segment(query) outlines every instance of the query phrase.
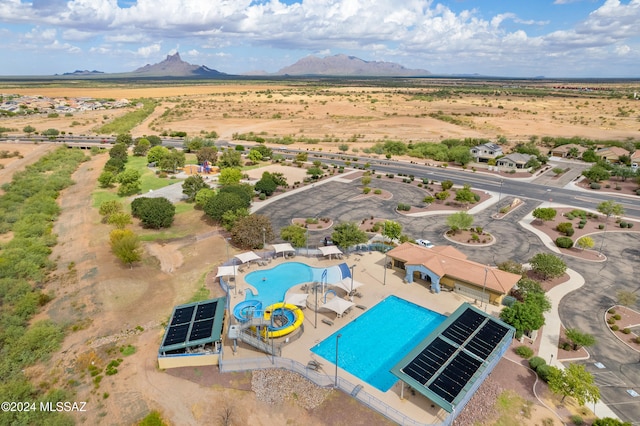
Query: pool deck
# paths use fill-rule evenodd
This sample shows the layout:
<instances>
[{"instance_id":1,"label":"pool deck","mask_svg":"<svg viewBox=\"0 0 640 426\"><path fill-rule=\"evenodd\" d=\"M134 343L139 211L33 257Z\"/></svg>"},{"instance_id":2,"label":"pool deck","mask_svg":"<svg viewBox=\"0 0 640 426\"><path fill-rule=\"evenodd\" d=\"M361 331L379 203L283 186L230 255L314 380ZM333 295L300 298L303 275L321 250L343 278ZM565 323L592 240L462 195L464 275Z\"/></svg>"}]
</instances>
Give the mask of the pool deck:
<instances>
[{"instance_id":1,"label":"pool deck","mask_svg":"<svg viewBox=\"0 0 640 426\"><path fill-rule=\"evenodd\" d=\"M326 267L345 262L349 265L354 265L354 279L365 284L356 291L362 295L353 299L354 304L370 308L388 296L394 295L434 311L448 316L464 302L474 303L474 300L452 292L431 293L427 287L418 283L407 284L403 282L404 272L386 269L386 281L384 267L385 255L378 252L351 254L342 260L297 256L293 259L276 259L266 266L252 266L237 275L237 294L231 289L231 310L238 303L244 300L244 290L251 287L244 282L244 274L260 269L267 269L284 262L291 261L302 262L315 267ZM314 310L309 308L305 309L304 331L298 339L283 346L282 357L294 360L304 365L313 360L319 362L321 366L318 372L333 378L335 374L335 365L311 352L311 348L367 311L354 307L340 318L333 312L318 312L316 325ZM358 378L339 368L338 375L355 385L361 385L363 390L392 408L420 423L436 423L443 420L444 411L437 406L432 407L432 402L418 394L412 395L405 386L404 399L400 399L401 383L396 383L388 392L382 392ZM239 341L236 354L231 349L231 343L228 338L225 343L225 356L233 359L271 357ZM497 316L501 307L489 305L486 309L488 313ZM301 285L297 285L288 292L301 293ZM309 295L309 303L314 304L313 295ZM326 324L322 319L332 321L333 325ZM338 291L338 296L345 296L344 291ZM384 336L380 336L380 343L384 345ZM285 338L279 338L276 343L283 342Z\"/></svg>"}]
</instances>

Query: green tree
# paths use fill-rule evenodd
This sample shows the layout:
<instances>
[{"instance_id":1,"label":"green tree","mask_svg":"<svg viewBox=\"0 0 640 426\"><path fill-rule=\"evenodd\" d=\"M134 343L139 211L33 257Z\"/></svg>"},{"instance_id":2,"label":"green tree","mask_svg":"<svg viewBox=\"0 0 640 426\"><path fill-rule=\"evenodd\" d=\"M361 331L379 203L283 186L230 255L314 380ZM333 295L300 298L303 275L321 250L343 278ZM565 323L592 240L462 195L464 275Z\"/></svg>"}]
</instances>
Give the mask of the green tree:
<instances>
[{"instance_id":1,"label":"green tree","mask_svg":"<svg viewBox=\"0 0 640 426\"><path fill-rule=\"evenodd\" d=\"M28 125L23 128L23 132L25 133L30 137L32 133L33 133L37 130L33 127L34 126Z\"/></svg>"},{"instance_id":2,"label":"green tree","mask_svg":"<svg viewBox=\"0 0 640 426\"><path fill-rule=\"evenodd\" d=\"M583 151L582 157L581 157L583 161L591 163L594 163L598 161L598 157L593 149L587 149L584 153Z\"/></svg>"},{"instance_id":3,"label":"green tree","mask_svg":"<svg viewBox=\"0 0 640 426\"><path fill-rule=\"evenodd\" d=\"M255 190L259 192L264 193L267 197L273 194L277 188L277 184L269 172L264 172L261 178L255 185Z\"/></svg>"},{"instance_id":4,"label":"green tree","mask_svg":"<svg viewBox=\"0 0 640 426\"><path fill-rule=\"evenodd\" d=\"M255 214L250 215L238 219L231 230L232 240L233 244L241 248L251 249L264 248L264 244L269 242L275 238L270 220L267 216Z\"/></svg>"},{"instance_id":5,"label":"green tree","mask_svg":"<svg viewBox=\"0 0 640 426\"><path fill-rule=\"evenodd\" d=\"M470 228L472 225L474 220L473 216L466 212L461 211L452 214L448 216L446 220L448 225L452 230L457 229L462 229L462 230Z\"/></svg>"},{"instance_id":6,"label":"green tree","mask_svg":"<svg viewBox=\"0 0 640 426\"><path fill-rule=\"evenodd\" d=\"M142 250L138 236L134 234L131 230L123 229L125 230L116 229L110 232L110 241L111 249L115 256L126 265L130 265L141 260L142 256Z\"/></svg>"},{"instance_id":7,"label":"green tree","mask_svg":"<svg viewBox=\"0 0 640 426\"><path fill-rule=\"evenodd\" d=\"M261 153L256 149L251 149L248 154L248 157L251 162L256 163L260 162L261 161L263 157Z\"/></svg>"},{"instance_id":8,"label":"green tree","mask_svg":"<svg viewBox=\"0 0 640 426\"><path fill-rule=\"evenodd\" d=\"M352 222L344 222L335 226L334 231L331 236L334 243L338 246L347 249L355 245L364 243L368 241L366 233L359 229L358 225Z\"/></svg>"},{"instance_id":9,"label":"green tree","mask_svg":"<svg viewBox=\"0 0 640 426\"><path fill-rule=\"evenodd\" d=\"M363 186L367 186L371 183L371 179L372 180L370 175L366 175L361 178L361 183Z\"/></svg>"},{"instance_id":10,"label":"green tree","mask_svg":"<svg viewBox=\"0 0 640 426\"><path fill-rule=\"evenodd\" d=\"M291 225L281 228L280 233L280 237L285 241L289 242L294 247L298 248L305 247L307 241L307 237L306 230L300 226L296 225Z\"/></svg>"},{"instance_id":11,"label":"green tree","mask_svg":"<svg viewBox=\"0 0 640 426\"><path fill-rule=\"evenodd\" d=\"M241 152L229 148L224 150L219 157L218 161L218 165L221 169L230 168L240 168L242 164Z\"/></svg>"},{"instance_id":12,"label":"green tree","mask_svg":"<svg viewBox=\"0 0 640 426\"><path fill-rule=\"evenodd\" d=\"M600 398L600 393L598 388L594 381L593 375L587 371L583 365L575 364L570 364L566 369L552 369L549 374L548 383L549 388L552 392L563 396L561 401L562 403L567 396L575 398L578 403L581 406L588 402L597 402Z\"/></svg>"},{"instance_id":13,"label":"green tree","mask_svg":"<svg viewBox=\"0 0 640 426\"><path fill-rule=\"evenodd\" d=\"M470 151L469 147L462 145L460 146L455 146L449 149L449 161L452 161L464 166L471 162L474 159Z\"/></svg>"},{"instance_id":14,"label":"green tree","mask_svg":"<svg viewBox=\"0 0 640 426\"><path fill-rule=\"evenodd\" d=\"M134 156L146 156L151 147L151 144L149 140L145 138L139 138L138 140L137 138L134 146L133 151Z\"/></svg>"},{"instance_id":15,"label":"green tree","mask_svg":"<svg viewBox=\"0 0 640 426\"><path fill-rule=\"evenodd\" d=\"M596 342L595 338L592 334L582 332L574 328L570 328L565 331L566 338L571 342L574 351L579 349L582 347L588 347L593 346Z\"/></svg>"},{"instance_id":16,"label":"green tree","mask_svg":"<svg viewBox=\"0 0 640 426\"><path fill-rule=\"evenodd\" d=\"M108 224L113 225L118 229L125 229L126 226L132 223L132 218L129 213L121 212L117 212L108 216L107 221Z\"/></svg>"},{"instance_id":17,"label":"green tree","mask_svg":"<svg viewBox=\"0 0 640 426\"><path fill-rule=\"evenodd\" d=\"M113 186L116 181L116 177L113 172L109 171L103 171L98 178L98 182L102 188L108 188Z\"/></svg>"},{"instance_id":18,"label":"green tree","mask_svg":"<svg viewBox=\"0 0 640 426\"><path fill-rule=\"evenodd\" d=\"M589 169L583 171L582 174L588 179L593 182L599 182L610 178L610 172L602 166L598 165L594 165Z\"/></svg>"},{"instance_id":19,"label":"green tree","mask_svg":"<svg viewBox=\"0 0 640 426\"><path fill-rule=\"evenodd\" d=\"M128 159L128 150L126 145L121 143L116 143L118 144L113 145L111 149L109 150L109 154L110 158L116 158L121 160L126 163Z\"/></svg>"},{"instance_id":20,"label":"green tree","mask_svg":"<svg viewBox=\"0 0 640 426\"><path fill-rule=\"evenodd\" d=\"M344 143L339 145L338 144L338 149L343 152L347 152L349 148L349 145Z\"/></svg>"},{"instance_id":21,"label":"green tree","mask_svg":"<svg viewBox=\"0 0 640 426\"><path fill-rule=\"evenodd\" d=\"M184 167L186 161L186 157L184 152L173 149L171 149L167 155L160 159L157 165L163 171L176 173L178 168Z\"/></svg>"},{"instance_id":22,"label":"green tree","mask_svg":"<svg viewBox=\"0 0 640 426\"><path fill-rule=\"evenodd\" d=\"M216 147L204 147L196 152L196 156L198 164L203 164L206 160L211 166L216 164L218 156L218 152Z\"/></svg>"},{"instance_id":23,"label":"green tree","mask_svg":"<svg viewBox=\"0 0 640 426\"><path fill-rule=\"evenodd\" d=\"M471 190L470 186L466 183L463 188L457 190L456 192L455 201L457 201L464 204L470 203L474 203L475 201L475 195Z\"/></svg>"},{"instance_id":24,"label":"green tree","mask_svg":"<svg viewBox=\"0 0 640 426\"><path fill-rule=\"evenodd\" d=\"M126 146L124 147L132 145L133 141L132 135L129 133L122 133L117 135L115 143L118 144L122 144Z\"/></svg>"},{"instance_id":25,"label":"green tree","mask_svg":"<svg viewBox=\"0 0 640 426\"><path fill-rule=\"evenodd\" d=\"M234 210L228 210L223 213L221 221L221 224L225 230L230 231L232 230L238 220L251 214L247 208L239 208Z\"/></svg>"},{"instance_id":26,"label":"green tree","mask_svg":"<svg viewBox=\"0 0 640 426\"><path fill-rule=\"evenodd\" d=\"M300 152L296 154L295 161L297 163L302 163L307 161L308 159L308 154L305 152Z\"/></svg>"},{"instance_id":27,"label":"green tree","mask_svg":"<svg viewBox=\"0 0 640 426\"><path fill-rule=\"evenodd\" d=\"M257 150L262 155L262 159L264 160L273 156L273 152L272 149L264 145L259 145L253 148L253 149Z\"/></svg>"},{"instance_id":28,"label":"green tree","mask_svg":"<svg viewBox=\"0 0 640 426\"><path fill-rule=\"evenodd\" d=\"M139 218L144 228L148 228L157 229L170 227L173 222L175 215L175 207L167 198L161 197L152 198L144 197L140 197L135 200L136 204L132 204L132 216Z\"/></svg>"},{"instance_id":29,"label":"green tree","mask_svg":"<svg viewBox=\"0 0 640 426\"><path fill-rule=\"evenodd\" d=\"M517 299L521 301L525 301L529 295L535 293L539 293L544 295L544 290L539 282L530 278L523 276L518 282L515 289L511 292Z\"/></svg>"},{"instance_id":30,"label":"green tree","mask_svg":"<svg viewBox=\"0 0 640 426\"><path fill-rule=\"evenodd\" d=\"M564 261L555 255L547 253L538 253L529 260L533 271L544 279L554 278L562 276L566 271L566 265Z\"/></svg>"},{"instance_id":31,"label":"green tree","mask_svg":"<svg viewBox=\"0 0 640 426\"><path fill-rule=\"evenodd\" d=\"M582 236L584 237L579 238L576 243L575 245L583 250L586 249L590 249L594 247L595 246L595 242L594 241L591 237L587 236Z\"/></svg>"},{"instance_id":32,"label":"green tree","mask_svg":"<svg viewBox=\"0 0 640 426\"><path fill-rule=\"evenodd\" d=\"M242 173L240 169L232 167L222 168L218 178L218 183L221 185L233 185L238 184L242 178Z\"/></svg>"},{"instance_id":33,"label":"green tree","mask_svg":"<svg viewBox=\"0 0 640 426\"><path fill-rule=\"evenodd\" d=\"M443 191L447 191L451 189L453 186L453 182L450 180L446 180L441 182L441 186Z\"/></svg>"},{"instance_id":34,"label":"green tree","mask_svg":"<svg viewBox=\"0 0 640 426\"><path fill-rule=\"evenodd\" d=\"M150 144L151 142L151 147L154 147L162 144L162 140L159 136L155 135L149 135L145 137L149 140Z\"/></svg>"},{"instance_id":35,"label":"green tree","mask_svg":"<svg viewBox=\"0 0 640 426\"><path fill-rule=\"evenodd\" d=\"M204 188L209 188L208 184L204 180L202 176L198 174L190 176L183 181L182 187L182 191L187 197L187 202L194 202L199 191Z\"/></svg>"},{"instance_id":36,"label":"green tree","mask_svg":"<svg viewBox=\"0 0 640 426\"><path fill-rule=\"evenodd\" d=\"M148 151L147 156L147 163L154 163L158 164L165 156L169 155L169 149L163 146L157 145L159 146L154 146Z\"/></svg>"},{"instance_id":37,"label":"green tree","mask_svg":"<svg viewBox=\"0 0 640 426\"><path fill-rule=\"evenodd\" d=\"M122 203L116 200L111 200L102 202L99 208L99 214L103 217L103 221L106 222L111 215L116 213L120 213L124 211L124 207L123 207Z\"/></svg>"},{"instance_id":38,"label":"green tree","mask_svg":"<svg viewBox=\"0 0 640 426\"><path fill-rule=\"evenodd\" d=\"M183 143L183 151L186 153L194 153L201 149L205 146L205 142L202 138L198 137L193 137L195 138L185 138L184 142Z\"/></svg>"},{"instance_id":39,"label":"green tree","mask_svg":"<svg viewBox=\"0 0 640 426\"><path fill-rule=\"evenodd\" d=\"M41 132L42 135L51 138L56 138L58 135L59 137L60 132L59 130L52 128L48 129L47 129Z\"/></svg>"},{"instance_id":40,"label":"green tree","mask_svg":"<svg viewBox=\"0 0 640 426\"><path fill-rule=\"evenodd\" d=\"M554 220L557 214L556 210L552 208L541 208L543 207L534 209L533 214L532 212L533 217L544 222L545 221L550 221Z\"/></svg>"},{"instance_id":41,"label":"green tree","mask_svg":"<svg viewBox=\"0 0 640 426\"><path fill-rule=\"evenodd\" d=\"M133 169L127 169L122 172L116 176L116 180L120 183L118 190L118 195L122 197L136 194L140 192L141 188L140 178L140 174L137 170Z\"/></svg>"},{"instance_id":42,"label":"green tree","mask_svg":"<svg viewBox=\"0 0 640 426\"><path fill-rule=\"evenodd\" d=\"M500 314L500 318L508 324L512 326L516 329L516 338L519 339L525 334L538 329L543 326L545 322L543 313L534 303L520 302L516 302L510 307L505 307Z\"/></svg>"},{"instance_id":43,"label":"green tree","mask_svg":"<svg viewBox=\"0 0 640 426\"><path fill-rule=\"evenodd\" d=\"M600 213L604 215L608 218L611 216L620 216L624 213L624 209L622 205L617 203L612 200L608 200L598 204L597 209Z\"/></svg>"},{"instance_id":44,"label":"green tree","mask_svg":"<svg viewBox=\"0 0 640 426\"><path fill-rule=\"evenodd\" d=\"M502 262L497 265L498 269L520 275L524 275L524 269L522 264L513 260L509 259L509 260Z\"/></svg>"},{"instance_id":45,"label":"green tree","mask_svg":"<svg viewBox=\"0 0 640 426\"><path fill-rule=\"evenodd\" d=\"M403 229L402 225L398 222L389 220L386 220L383 225L382 235L392 240L398 240L402 234L402 229Z\"/></svg>"},{"instance_id":46,"label":"green tree","mask_svg":"<svg viewBox=\"0 0 640 426\"><path fill-rule=\"evenodd\" d=\"M122 159L118 158L110 158L105 164L103 171L111 172L114 176L120 173L125 169L126 165L124 161Z\"/></svg>"},{"instance_id":47,"label":"green tree","mask_svg":"<svg viewBox=\"0 0 640 426\"><path fill-rule=\"evenodd\" d=\"M198 191L195 197L195 203L197 207L202 208L203 208L210 198L214 197L216 193L212 188L206 187L207 188L203 188Z\"/></svg>"},{"instance_id":48,"label":"green tree","mask_svg":"<svg viewBox=\"0 0 640 426\"><path fill-rule=\"evenodd\" d=\"M617 419L615 419L608 417L604 417L606 418L596 419L592 424L592 426L632 426L632 424L628 422L623 422Z\"/></svg>"},{"instance_id":49,"label":"green tree","mask_svg":"<svg viewBox=\"0 0 640 426\"><path fill-rule=\"evenodd\" d=\"M208 199L206 203L203 207L203 209L208 216L217 221L221 221L224 213L228 211L235 211L242 208L249 208L250 203L243 198L241 194L225 192L221 191L214 196Z\"/></svg>"}]
</instances>

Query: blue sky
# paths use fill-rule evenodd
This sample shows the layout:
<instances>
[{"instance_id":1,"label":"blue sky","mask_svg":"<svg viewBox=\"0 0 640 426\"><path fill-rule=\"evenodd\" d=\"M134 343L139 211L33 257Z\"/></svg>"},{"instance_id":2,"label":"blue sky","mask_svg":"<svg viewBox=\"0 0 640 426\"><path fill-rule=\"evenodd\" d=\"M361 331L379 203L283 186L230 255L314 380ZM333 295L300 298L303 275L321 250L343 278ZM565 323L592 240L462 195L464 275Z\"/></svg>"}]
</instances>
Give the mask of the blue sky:
<instances>
[{"instance_id":1,"label":"blue sky","mask_svg":"<svg viewBox=\"0 0 640 426\"><path fill-rule=\"evenodd\" d=\"M274 72L308 55L322 56L348 54L370 61L396 62L408 68L427 70L435 74L477 74L512 77L640 77L640 0L342 0L0 0L0 75L49 75L83 69L125 73L146 64L153 64L178 51L183 60L231 74L238 74L258 70Z\"/></svg>"}]
</instances>

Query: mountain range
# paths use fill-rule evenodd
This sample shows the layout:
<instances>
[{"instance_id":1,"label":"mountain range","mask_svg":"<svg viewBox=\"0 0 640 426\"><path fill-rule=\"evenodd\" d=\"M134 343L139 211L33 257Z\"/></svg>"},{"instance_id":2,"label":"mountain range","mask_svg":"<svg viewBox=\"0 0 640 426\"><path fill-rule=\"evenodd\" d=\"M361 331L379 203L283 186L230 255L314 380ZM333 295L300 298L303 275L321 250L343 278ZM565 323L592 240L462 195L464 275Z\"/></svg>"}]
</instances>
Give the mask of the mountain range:
<instances>
[{"instance_id":1,"label":"mountain range","mask_svg":"<svg viewBox=\"0 0 640 426\"><path fill-rule=\"evenodd\" d=\"M431 75L430 71L417 69L409 69L397 63L376 61L366 61L353 56L339 54L322 58L314 56L309 56L301 59L295 63L281 69L275 73L269 73L262 71L249 72L242 75L265 76L333 76L338 77L342 76L349 77L406 77ZM131 72L112 74L95 71L76 71L62 75L80 77L85 76L118 77L163 77L206 78L229 77L230 75L208 67L204 65L194 65L182 60L178 52L168 56L164 60L158 63L145 65Z\"/></svg>"}]
</instances>

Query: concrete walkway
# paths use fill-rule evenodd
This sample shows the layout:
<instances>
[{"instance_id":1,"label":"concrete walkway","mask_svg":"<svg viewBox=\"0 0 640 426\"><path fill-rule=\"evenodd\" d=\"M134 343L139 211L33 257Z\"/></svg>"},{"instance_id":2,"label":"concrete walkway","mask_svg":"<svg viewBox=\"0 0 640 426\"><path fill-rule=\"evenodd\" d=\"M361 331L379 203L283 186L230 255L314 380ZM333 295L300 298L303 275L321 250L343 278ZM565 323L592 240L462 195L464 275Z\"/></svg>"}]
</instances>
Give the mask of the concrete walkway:
<instances>
[{"instance_id":1,"label":"concrete walkway","mask_svg":"<svg viewBox=\"0 0 640 426\"><path fill-rule=\"evenodd\" d=\"M546 294L550 301L552 306L549 312L544 314L545 324L542 329L542 333L538 355L545 360L551 365L561 369L565 368L563 364L558 360L558 349L562 324L559 315L559 305L564 296L582 287L585 283L583 276L571 269L566 269L569 276L568 281L549 290ZM599 401L594 406L594 412L599 418L606 417L619 419L617 415L603 402ZM539 236L543 242L549 239L547 235L528 224L525 217L525 221L521 222L521 226Z\"/></svg>"}]
</instances>

